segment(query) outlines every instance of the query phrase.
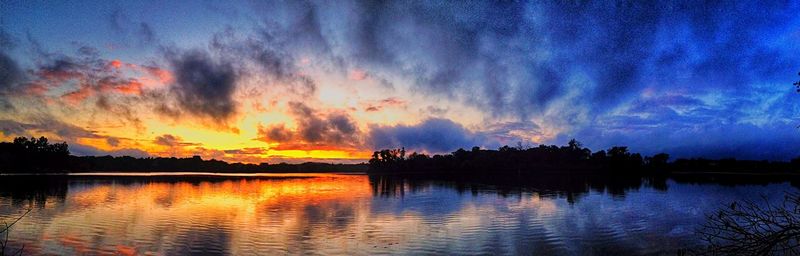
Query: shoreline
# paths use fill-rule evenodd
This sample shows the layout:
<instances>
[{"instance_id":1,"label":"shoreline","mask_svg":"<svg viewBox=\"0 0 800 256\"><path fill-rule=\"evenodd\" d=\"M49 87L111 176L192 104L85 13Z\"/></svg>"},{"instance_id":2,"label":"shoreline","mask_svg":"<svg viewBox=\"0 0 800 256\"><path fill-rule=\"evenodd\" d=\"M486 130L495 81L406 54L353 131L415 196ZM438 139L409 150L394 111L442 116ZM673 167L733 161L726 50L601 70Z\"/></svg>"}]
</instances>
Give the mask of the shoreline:
<instances>
[{"instance_id":1,"label":"shoreline","mask_svg":"<svg viewBox=\"0 0 800 256\"><path fill-rule=\"evenodd\" d=\"M151 172L75 172L53 173L0 173L0 177L6 176L9 177L24 177L31 176L54 177L111 177L115 176L124 177L168 177L172 176L179 177L202 177L206 176L215 177L223 177L227 176L234 177L306 177L310 175L315 175L338 174L342 175L363 174L368 174L365 172L254 172L250 173L240 172L198 172L168 171L153 171Z\"/></svg>"}]
</instances>

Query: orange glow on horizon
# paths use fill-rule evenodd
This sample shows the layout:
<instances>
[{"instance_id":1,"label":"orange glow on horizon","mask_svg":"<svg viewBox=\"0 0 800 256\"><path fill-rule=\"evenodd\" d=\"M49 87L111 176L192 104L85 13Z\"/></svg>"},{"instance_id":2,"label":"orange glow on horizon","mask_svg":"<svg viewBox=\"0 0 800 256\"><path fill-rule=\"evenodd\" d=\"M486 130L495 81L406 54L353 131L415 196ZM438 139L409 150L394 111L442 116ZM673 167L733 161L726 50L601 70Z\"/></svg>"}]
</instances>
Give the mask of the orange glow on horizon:
<instances>
[{"instance_id":1,"label":"orange glow on horizon","mask_svg":"<svg viewBox=\"0 0 800 256\"><path fill-rule=\"evenodd\" d=\"M49 126L50 121L25 116L37 117L41 110L20 108L26 113L17 113L3 118L22 124L33 124L24 133L5 136L7 141L19 135L40 137L45 136L55 142L66 141L72 147L90 147L97 154L121 155L130 154L158 157L198 157L244 163L268 163L317 161L354 163L368 160L374 150L364 143L373 125L416 124L427 118L418 114L414 98L404 94L386 96L366 69L356 68L349 74L335 75L308 67L302 71L326 81L325 85L319 84L314 94L301 96L288 85L275 85L275 90L260 91L266 81L253 77L243 77L232 96L234 109L223 117L193 113L193 108L186 109L172 89L177 81L173 71L157 63L137 64L118 58L110 58L96 64L87 64L91 69L60 68L38 70L26 90L28 97L41 99L52 119L75 131L65 132ZM313 122L322 123L320 138L310 139L299 135L309 123L303 115L318 118ZM273 140L262 135L259 127L281 126L295 135ZM346 117L348 134L339 134L329 118ZM156 137L170 134L182 140L172 145L155 144ZM311 109L311 113L298 114L293 104L299 102ZM477 115L457 115L463 117L472 117ZM350 86L355 81L359 87Z\"/></svg>"}]
</instances>

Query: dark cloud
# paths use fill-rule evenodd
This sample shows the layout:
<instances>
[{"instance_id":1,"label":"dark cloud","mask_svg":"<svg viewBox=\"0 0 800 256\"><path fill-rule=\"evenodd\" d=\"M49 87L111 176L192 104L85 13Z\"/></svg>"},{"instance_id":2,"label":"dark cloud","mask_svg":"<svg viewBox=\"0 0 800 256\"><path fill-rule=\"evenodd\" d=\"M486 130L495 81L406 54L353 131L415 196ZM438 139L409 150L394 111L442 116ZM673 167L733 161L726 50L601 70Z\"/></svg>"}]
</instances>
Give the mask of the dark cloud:
<instances>
[{"instance_id":1,"label":"dark cloud","mask_svg":"<svg viewBox=\"0 0 800 256\"><path fill-rule=\"evenodd\" d=\"M238 149L224 150L223 152L227 154L246 155L256 155L260 156L265 155L267 154L269 150L265 148L241 148L243 149Z\"/></svg>"},{"instance_id":2,"label":"dark cloud","mask_svg":"<svg viewBox=\"0 0 800 256\"><path fill-rule=\"evenodd\" d=\"M178 147L193 146L197 146L201 145L200 143L196 143L184 142L182 138L178 136L169 134L163 134L165 135L157 136L153 141L154 144L159 145L170 147Z\"/></svg>"},{"instance_id":3,"label":"dark cloud","mask_svg":"<svg viewBox=\"0 0 800 256\"><path fill-rule=\"evenodd\" d=\"M352 134L356 132L357 128L354 122L350 117L351 116L341 113L336 113L328 115L328 121L332 129L337 131L342 134Z\"/></svg>"},{"instance_id":4,"label":"dark cloud","mask_svg":"<svg viewBox=\"0 0 800 256\"><path fill-rule=\"evenodd\" d=\"M299 102L289 102L289 108L290 112L294 117L297 124L296 134L305 142L314 143L324 143L352 145L357 142L354 137L357 135L358 130L355 123L349 115L337 112L324 114L320 113L304 104Z\"/></svg>"},{"instance_id":5,"label":"dark cloud","mask_svg":"<svg viewBox=\"0 0 800 256\"><path fill-rule=\"evenodd\" d=\"M485 134L472 132L465 128L459 124L447 119L428 119L416 125L405 125L387 126L375 125L371 126L367 140L367 145L374 149L379 149L405 147L410 150L423 151L434 153L450 152L460 148L470 148L474 146L491 147L497 146L497 142L492 142L487 138Z\"/></svg>"},{"instance_id":6,"label":"dark cloud","mask_svg":"<svg viewBox=\"0 0 800 256\"><path fill-rule=\"evenodd\" d=\"M12 89L21 81L24 75L18 66L16 62L7 55L0 48L0 112L13 111L15 108L8 99ZM0 34L0 42L2 39ZM4 32L1 29L0 33Z\"/></svg>"},{"instance_id":7,"label":"dark cloud","mask_svg":"<svg viewBox=\"0 0 800 256\"><path fill-rule=\"evenodd\" d=\"M293 136L293 131L287 128L282 124L274 125L266 127L259 125L258 130L258 136L257 140L268 142L286 142L291 140Z\"/></svg>"},{"instance_id":8,"label":"dark cloud","mask_svg":"<svg viewBox=\"0 0 800 256\"><path fill-rule=\"evenodd\" d=\"M155 107L154 106L154 111L159 114L170 118L175 119L179 118L181 115L181 111L168 105L167 104L162 102L163 103L157 103Z\"/></svg>"},{"instance_id":9,"label":"dark cloud","mask_svg":"<svg viewBox=\"0 0 800 256\"><path fill-rule=\"evenodd\" d=\"M323 60L327 58L332 63L340 64L331 51L330 39L323 30L323 26L327 21L320 15L325 11L318 9L326 7L307 1L291 1L277 5L267 2L253 2L253 8L259 15L261 25L258 32L261 34L261 40L273 46L279 46L283 51L296 54L314 55L320 57L318 60ZM323 5L326 3L319 3Z\"/></svg>"},{"instance_id":10,"label":"dark cloud","mask_svg":"<svg viewBox=\"0 0 800 256\"><path fill-rule=\"evenodd\" d=\"M215 52L238 60L235 64L241 72L249 72L249 75L266 79L266 85L271 87L282 86L287 86L292 92L306 96L314 93L317 88L316 82L311 77L301 74L296 63L296 56L293 50L300 46L303 42L286 41L290 33L282 30L278 32L262 28L256 35L240 38L234 30L230 28L215 34L211 40L210 45ZM247 64L253 64L255 69L250 68Z\"/></svg>"},{"instance_id":11,"label":"dark cloud","mask_svg":"<svg viewBox=\"0 0 800 256\"><path fill-rule=\"evenodd\" d=\"M83 138L105 138L92 131L88 130L75 125L63 122L51 116L44 115L32 118L30 122L21 122L10 120L0 120L0 131L7 136L34 136L38 133L53 133L64 139Z\"/></svg>"},{"instance_id":12,"label":"dark cloud","mask_svg":"<svg viewBox=\"0 0 800 256\"><path fill-rule=\"evenodd\" d=\"M296 133L303 141L311 143L322 143L345 144L353 145L356 141L354 139L358 132L355 123L349 115L337 112L325 114L318 113L313 109L300 102L289 102L289 111L294 116L297 127Z\"/></svg>"},{"instance_id":13,"label":"dark cloud","mask_svg":"<svg viewBox=\"0 0 800 256\"><path fill-rule=\"evenodd\" d=\"M85 46L79 46L77 52L79 56L96 59L99 58L100 52L97 48L83 45Z\"/></svg>"},{"instance_id":14,"label":"dark cloud","mask_svg":"<svg viewBox=\"0 0 800 256\"><path fill-rule=\"evenodd\" d=\"M119 145L120 141L118 138L111 137L107 137L106 140L107 144L113 147L117 147Z\"/></svg>"},{"instance_id":15,"label":"dark cloud","mask_svg":"<svg viewBox=\"0 0 800 256\"><path fill-rule=\"evenodd\" d=\"M290 17L304 17L294 20L292 29L270 33L271 38L288 38L294 43L320 42L321 47L305 46L300 48L326 49L325 45L341 45L343 52L330 58L344 57L344 65L368 67L371 72L401 74L415 81L417 91L438 93L442 96L457 96L467 103L478 104L496 116L512 115L523 119L544 113L574 90L589 107L582 107L593 115L602 114L635 96L647 85L663 89L673 86L696 86L700 83L704 88L741 87L760 79L774 80L793 71L784 48L775 48L765 42L775 29L791 23L797 5L746 3L707 3L692 1L622 3L616 2L452 2L442 3L407 1L385 2L366 1L342 4L336 8L321 4L300 3L283 5L277 8ZM342 12L359 14L347 16L348 29L329 27L342 23L329 17L342 17ZM281 36L288 31L298 31L315 39ZM753 9L766 10L754 14ZM730 17L742 17L734 22Z\"/></svg>"},{"instance_id":16,"label":"dark cloud","mask_svg":"<svg viewBox=\"0 0 800 256\"><path fill-rule=\"evenodd\" d=\"M104 95L100 95L95 103L95 104L99 110L100 110L112 113L118 117L121 117L123 122L126 122L125 125L130 125L136 128L140 132L145 130L144 124L139 116L138 116L136 108L131 107L131 102L125 99L117 98L111 101L108 96Z\"/></svg>"},{"instance_id":17,"label":"dark cloud","mask_svg":"<svg viewBox=\"0 0 800 256\"><path fill-rule=\"evenodd\" d=\"M108 15L108 23L113 31L123 32L125 31L126 23L128 23L129 22L123 11L119 9L117 9L113 11Z\"/></svg>"},{"instance_id":18,"label":"dark cloud","mask_svg":"<svg viewBox=\"0 0 800 256\"><path fill-rule=\"evenodd\" d=\"M122 46L131 47L129 46L138 47L155 46L158 42L158 38L155 32L148 22L137 21L130 18L124 10L120 9L116 9L109 14L107 19L109 26L113 32L115 32L118 37L116 43Z\"/></svg>"},{"instance_id":19,"label":"dark cloud","mask_svg":"<svg viewBox=\"0 0 800 256\"><path fill-rule=\"evenodd\" d=\"M88 67L87 63L81 63L74 59L63 55L54 58L43 63L37 67L37 73L40 78L58 81L62 81L82 76L84 72L88 72L92 71Z\"/></svg>"},{"instance_id":20,"label":"dark cloud","mask_svg":"<svg viewBox=\"0 0 800 256\"><path fill-rule=\"evenodd\" d=\"M175 95L178 105L182 111L203 118L208 118L220 124L227 122L236 112L237 102L232 98L236 89L237 75L231 64L225 61L212 59L207 52L196 50L172 56L170 60L174 69L175 83L171 88L171 92Z\"/></svg>"},{"instance_id":21,"label":"dark cloud","mask_svg":"<svg viewBox=\"0 0 800 256\"><path fill-rule=\"evenodd\" d=\"M177 146L181 139L173 135L167 134L161 136L157 136L152 142L158 145L166 146L170 147Z\"/></svg>"},{"instance_id":22,"label":"dark cloud","mask_svg":"<svg viewBox=\"0 0 800 256\"><path fill-rule=\"evenodd\" d=\"M0 28L0 50L10 50L16 47L17 43L15 39L6 31L4 29Z\"/></svg>"},{"instance_id":23,"label":"dark cloud","mask_svg":"<svg viewBox=\"0 0 800 256\"><path fill-rule=\"evenodd\" d=\"M27 131L33 126L31 125L10 120L0 120L0 131L2 131L3 135L8 136L28 136Z\"/></svg>"},{"instance_id":24,"label":"dark cloud","mask_svg":"<svg viewBox=\"0 0 800 256\"><path fill-rule=\"evenodd\" d=\"M11 110L14 108L7 99L10 90L24 79L24 74L15 60L10 57L5 51L13 49L16 45L14 38L3 29L0 27L0 110Z\"/></svg>"},{"instance_id":25,"label":"dark cloud","mask_svg":"<svg viewBox=\"0 0 800 256\"><path fill-rule=\"evenodd\" d=\"M366 137L366 147L373 149L380 149L404 147L410 150L434 153L444 153L451 152L459 148L467 149L477 146L484 148L496 148L502 145L532 145L531 137L542 135L538 125L528 122L504 122L491 125L480 131L471 131L460 124L448 119L438 118L431 118L414 125L371 125L370 130Z\"/></svg>"},{"instance_id":26,"label":"dark cloud","mask_svg":"<svg viewBox=\"0 0 800 256\"><path fill-rule=\"evenodd\" d=\"M71 124L60 121L52 117L43 117L45 116L35 119L35 128L41 130L46 131L50 131L65 139L72 138L102 138L104 137L99 135L94 131L88 130L84 128Z\"/></svg>"},{"instance_id":27,"label":"dark cloud","mask_svg":"<svg viewBox=\"0 0 800 256\"><path fill-rule=\"evenodd\" d=\"M13 112L15 109L14 105L3 95L0 95L0 111L11 112Z\"/></svg>"},{"instance_id":28,"label":"dark cloud","mask_svg":"<svg viewBox=\"0 0 800 256\"><path fill-rule=\"evenodd\" d=\"M0 93L4 93L6 91L11 88L21 80L23 76L23 74L16 62L7 55L4 52L0 51Z\"/></svg>"},{"instance_id":29,"label":"dark cloud","mask_svg":"<svg viewBox=\"0 0 800 256\"><path fill-rule=\"evenodd\" d=\"M288 129L282 124L267 126L267 127L259 125L257 140L268 142L278 142L285 143L295 141L295 143L291 143L291 148L305 148L338 146L355 148L362 146L359 137L361 135L356 123L347 113L338 111L326 112L320 112L300 102L289 102L289 111L295 121L297 127L293 130ZM289 148L283 144L281 148Z\"/></svg>"},{"instance_id":30,"label":"dark cloud","mask_svg":"<svg viewBox=\"0 0 800 256\"><path fill-rule=\"evenodd\" d=\"M155 33L152 29L148 23L142 22L141 22L137 31L137 35L140 39L143 44L150 44L156 42L157 37Z\"/></svg>"}]
</instances>

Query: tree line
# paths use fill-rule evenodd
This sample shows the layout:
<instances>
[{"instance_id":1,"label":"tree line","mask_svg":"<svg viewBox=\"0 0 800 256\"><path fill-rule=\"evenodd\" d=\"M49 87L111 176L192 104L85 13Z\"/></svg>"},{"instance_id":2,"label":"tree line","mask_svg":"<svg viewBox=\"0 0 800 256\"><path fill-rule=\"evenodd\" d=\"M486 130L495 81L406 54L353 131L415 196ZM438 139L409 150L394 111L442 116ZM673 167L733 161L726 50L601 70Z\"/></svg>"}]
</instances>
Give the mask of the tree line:
<instances>
[{"instance_id":1,"label":"tree line","mask_svg":"<svg viewBox=\"0 0 800 256\"><path fill-rule=\"evenodd\" d=\"M664 174L674 172L789 172L800 169L800 157L788 162L779 162L727 159L713 160L700 158L680 159L670 162L669 154L663 153L647 156L632 152L625 146L614 146L609 149L594 152L573 138L565 146L547 145L527 148L504 146L496 150L482 149L476 146L469 150L460 149L448 154L429 155L415 152L408 154L404 148L375 151L369 161L369 172L450 174L539 173L574 173L655 174Z\"/></svg>"},{"instance_id":2,"label":"tree line","mask_svg":"<svg viewBox=\"0 0 800 256\"><path fill-rule=\"evenodd\" d=\"M0 173L55 173L78 172L152 172L156 171L173 172L227 172L232 173L251 172L277 172L281 173L298 172L352 172L365 171L367 166L363 164L339 164L317 163L310 162L298 164L288 164L284 163L276 164L261 163L257 164L233 163L212 159L205 160L198 156L185 158L167 157L153 157L137 158L129 156L75 156L70 154L67 143L50 143L46 137L34 138L17 137L11 142L0 142Z\"/></svg>"}]
</instances>

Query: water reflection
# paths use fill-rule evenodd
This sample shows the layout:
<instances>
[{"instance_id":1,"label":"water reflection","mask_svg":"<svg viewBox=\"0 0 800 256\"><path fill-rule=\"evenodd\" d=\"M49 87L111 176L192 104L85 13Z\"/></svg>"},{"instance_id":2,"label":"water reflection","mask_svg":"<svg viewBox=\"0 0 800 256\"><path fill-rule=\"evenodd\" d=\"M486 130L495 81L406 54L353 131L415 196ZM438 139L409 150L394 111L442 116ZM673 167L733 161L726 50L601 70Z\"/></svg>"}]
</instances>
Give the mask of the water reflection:
<instances>
[{"instance_id":1,"label":"water reflection","mask_svg":"<svg viewBox=\"0 0 800 256\"><path fill-rule=\"evenodd\" d=\"M495 193L502 196L519 195L525 193L535 193L539 196L549 198L565 198L569 203L573 203L581 197L591 192L606 193L613 197L624 197L627 192L636 191L643 187L649 188L659 191L667 191L667 179L663 177L655 177L643 178L639 176L610 176L588 175L562 176L544 175L532 177L486 177L478 179L468 178L454 180L450 179L445 180L424 176L414 176L370 175L370 184L374 195L384 197L402 197L408 192L413 193L432 186L443 187L455 190L460 194L468 192L475 196L481 191Z\"/></svg>"},{"instance_id":2,"label":"water reflection","mask_svg":"<svg viewBox=\"0 0 800 256\"><path fill-rule=\"evenodd\" d=\"M675 254L674 248L698 246L692 231L708 212L726 201L763 195L780 198L782 191L795 189L787 183L729 186L710 184L687 184L659 179L580 177L561 178L546 177L524 180L443 181L420 177L315 174L311 175L264 177L64 177L1 177L0 182L0 220L10 219L27 206L36 209L12 230L12 247L25 246L26 254L114 254L131 255L154 254L180 255L189 254L370 254L383 253L406 254L442 253L470 254Z\"/></svg>"}]
</instances>

